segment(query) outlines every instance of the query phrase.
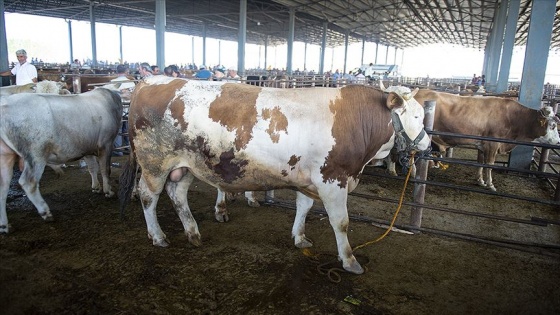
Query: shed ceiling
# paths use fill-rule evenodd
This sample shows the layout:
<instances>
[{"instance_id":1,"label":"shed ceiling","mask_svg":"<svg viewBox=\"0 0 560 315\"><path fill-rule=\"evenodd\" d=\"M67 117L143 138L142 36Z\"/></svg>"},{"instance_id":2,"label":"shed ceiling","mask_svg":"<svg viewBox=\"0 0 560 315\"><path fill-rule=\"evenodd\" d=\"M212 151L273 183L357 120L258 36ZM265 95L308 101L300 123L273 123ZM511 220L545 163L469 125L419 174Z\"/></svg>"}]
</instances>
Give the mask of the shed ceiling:
<instances>
[{"instance_id":1,"label":"shed ceiling","mask_svg":"<svg viewBox=\"0 0 560 315\"><path fill-rule=\"evenodd\" d=\"M344 46L346 33L350 42L369 41L392 47L405 48L431 44L451 44L473 48L484 49L493 24L494 16L500 2L496 0L247 0L247 43L264 44L266 38L269 45L278 45L287 42L290 9L295 10L295 29L294 40L318 45L322 43L324 23L328 24L327 47ZM94 8L96 22L143 28L154 29L156 0L4 0L6 12L46 16L71 20L90 21L90 7ZM238 41L240 2L235 0L166 0L166 31L195 36L204 36L224 40ZM560 49L560 0L521 0L520 14L518 18L515 45L526 45L532 1L556 1L556 12L551 45L551 49Z\"/></svg>"}]
</instances>

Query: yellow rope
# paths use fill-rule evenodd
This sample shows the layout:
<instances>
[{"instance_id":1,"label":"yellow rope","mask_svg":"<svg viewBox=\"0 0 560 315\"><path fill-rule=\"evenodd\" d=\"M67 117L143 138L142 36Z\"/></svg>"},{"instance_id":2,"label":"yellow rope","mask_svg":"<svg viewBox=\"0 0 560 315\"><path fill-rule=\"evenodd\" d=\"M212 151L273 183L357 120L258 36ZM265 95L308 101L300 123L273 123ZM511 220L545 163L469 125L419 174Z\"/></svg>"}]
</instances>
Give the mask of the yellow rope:
<instances>
[{"instance_id":1,"label":"yellow rope","mask_svg":"<svg viewBox=\"0 0 560 315\"><path fill-rule=\"evenodd\" d=\"M375 240L369 241L360 245L356 246L353 250L354 253L356 250L377 242L383 239L392 229L402 205L406 189L411 174L412 168L413 163L414 165L414 155L413 153L410 162L409 168L405 181L404 186L402 190L397 210L396 211L389 226L385 232Z\"/></svg>"}]
</instances>

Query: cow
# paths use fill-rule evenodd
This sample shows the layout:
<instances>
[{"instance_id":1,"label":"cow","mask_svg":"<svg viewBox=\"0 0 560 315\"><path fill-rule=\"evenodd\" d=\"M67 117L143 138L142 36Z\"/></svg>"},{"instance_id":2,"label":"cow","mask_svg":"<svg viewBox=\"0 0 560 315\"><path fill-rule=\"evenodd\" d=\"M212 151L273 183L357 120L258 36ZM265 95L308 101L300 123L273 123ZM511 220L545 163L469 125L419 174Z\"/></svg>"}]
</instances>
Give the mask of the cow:
<instances>
[{"instance_id":1,"label":"cow","mask_svg":"<svg viewBox=\"0 0 560 315\"><path fill-rule=\"evenodd\" d=\"M16 85L6 86L0 87L0 96L3 100L8 96L15 94L24 93L35 93L35 91L36 83L27 83L29 84L21 85Z\"/></svg>"},{"instance_id":2,"label":"cow","mask_svg":"<svg viewBox=\"0 0 560 315\"><path fill-rule=\"evenodd\" d=\"M188 205L187 190L195 177L225 192L234 193L289 188L297 191L297 210L292 232L296 247L308 247L313 244L304 234L305 218L315 199L323 202L336 238L339 256L344 269L355 274L363 274L363 269L354 257L346 235L349 222L346 202L348 193L355 189L365 165L371 160L386 156L397 138L403 138L401 150L422 151L429 147L429 139L423 128L424 109L412 98L414 92L404 97L369 87L356 85L341 88L277 89L243 84L175 79L153 76L138 84L133 93L129 113L129 131L131 138L131 154L120 178L121 207L126 206L128 193L132 188L138 164L142 168L142 174L138 185L149 237L154 245L164 247L169 245L157 219L156 207L159 196L165 187L181 220L190 243L196 246L201 245L200 233Z\"/></svg>"},{"instance_id":3,"label":"cow","mask_svg":"<svg viewBox=\"0 0 560 315\"><path fill-rule=\"evenodd\" d=\"M550 144L558 144L560 140L557 128L557 122L552 107L545 106L538 110L529 108L514 100L505 98L488 96L463 96L421 88L414 97L420 104L430 100L436 102L433 130L443 132L524 141L531 141ZM511 151L516 145L498 142L434 135L431 140L438 145L442 154L448 148L456 146L474 147L478 150L477 161L481 164L494 165L497 154L504 154ZM491 174L492 168L478 167L476 178L478 184L491 190L496 191Z\"/></svg>"},{"instance_id":4,"label":"cow","mask_svg":"<svg viewBox=\"0 0 560 315\"><path fill-rule=\"evenodd\" d=\"M15 94L26 93L39 93L56 94L65 95L70 93L65 87L64 83L60 82L44 80L37 83L31 83L24 85L19 86L15 85L11 86L0 87L0 105L5 104L8 96Z\"/></svg>"},{"instance_id":5,"label":"cow","mask_svg":"<svg viewBox=\"0 0 560 315\"><path fill-rule=\"evenodd\" d=\"M109 180L112 145L121 125L122 103L117 93L100 88L93 91L77 95L25 94L17 94L8 97L5 105L0 106L0 116L2 120L0 127L0 233L8 233L9 229L6 208L6 201L14 166L19 158L23 165L19 183L43 219L52 221L52 215L48 206L40 194L39 183L46 165L58 165L85 157L92 180L92 191L102 192L97 176L100 168L103 181L102 190L106 197L114 196Z\"/></svg>"}]
</instances>

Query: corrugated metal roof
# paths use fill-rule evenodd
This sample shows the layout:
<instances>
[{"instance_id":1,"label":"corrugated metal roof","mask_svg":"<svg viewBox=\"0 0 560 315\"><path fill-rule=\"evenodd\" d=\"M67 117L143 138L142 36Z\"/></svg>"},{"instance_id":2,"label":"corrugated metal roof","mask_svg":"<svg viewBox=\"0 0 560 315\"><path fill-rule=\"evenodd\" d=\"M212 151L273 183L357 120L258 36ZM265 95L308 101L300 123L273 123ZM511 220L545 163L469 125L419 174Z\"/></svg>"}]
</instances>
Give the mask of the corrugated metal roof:
<instances>
[{"instance_id":1,"label":"corrugated metal roof","mask_svg":"<svg viewBox=\"0 0 560 315\"><path fill-rule=\"evenodd\" d=\"M289 9L295 10L295 40L321 46L324 22L328 22L327 47L343 46L348 32L350 42L367 41L393 47L404 48L436 43L445 43L483 49L493 25L494 16L500 2L496 0L290 0L247 0L247 43L264 44L266 37L270 46L285 43L288 36ZM6 12L11 12L85 21L90 21L90 7L95 11L96 22L154 29L156 0L27 0L4 0ZM225 40L238 41L240 2L232 0L166 0L166 31L195 36L204 36ZM522 45L526 43L532 0L521 0L520 15L518 19L515 45ZM560 0L557 0L555 20L551 48L560 49Z\"/></svg>"}]
</instances>

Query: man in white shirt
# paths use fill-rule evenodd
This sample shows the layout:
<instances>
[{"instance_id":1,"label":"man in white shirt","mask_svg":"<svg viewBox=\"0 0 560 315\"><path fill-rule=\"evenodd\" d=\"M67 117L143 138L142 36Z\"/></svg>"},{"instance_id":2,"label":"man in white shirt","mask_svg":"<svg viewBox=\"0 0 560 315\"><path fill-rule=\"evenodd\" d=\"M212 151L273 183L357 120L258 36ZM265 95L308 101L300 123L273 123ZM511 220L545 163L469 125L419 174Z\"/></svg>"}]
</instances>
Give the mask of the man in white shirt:
<instances>
[{"instance_id":1,"label":"man in white shirt","mask_svg":"<svg viewBox=\"0 0 560 315\"><path fill-rule=\"evenodd\" d=\"M27 61L27 52L23 49L19 49L21 50L16 51L18 62L11 70L0 72L0 76L7 76L16 75L16 85L25 85L31 83L37 83L37 70L35 66Z\"/></svg>"}]
</instances>

